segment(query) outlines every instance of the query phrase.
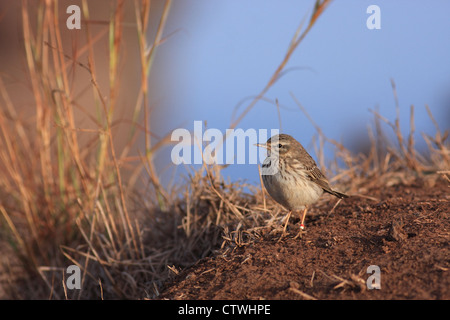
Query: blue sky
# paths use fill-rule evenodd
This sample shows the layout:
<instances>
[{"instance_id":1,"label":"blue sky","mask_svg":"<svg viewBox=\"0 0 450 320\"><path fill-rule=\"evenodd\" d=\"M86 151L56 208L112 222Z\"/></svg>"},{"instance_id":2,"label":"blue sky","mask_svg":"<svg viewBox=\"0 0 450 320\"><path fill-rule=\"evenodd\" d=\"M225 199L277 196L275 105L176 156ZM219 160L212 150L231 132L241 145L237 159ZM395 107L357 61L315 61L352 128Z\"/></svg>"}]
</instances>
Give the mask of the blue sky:
<instances>
[{"instance_id":1,"label":"blue sky","mask_svg":"<svg viewBox=\"0 0 450 320\"><path fill-rule=\"evenodd\" d=\"M401 111L401 123L406 134L409 129L409 107L414 104L418 144L423 144L420 132L434 133L434 129L425 109L425 104L429 105L442 129L447 129L450 105L450 18L450 1L440 0L425 1L389 0L370 1L358 0L335 0L328 8L292 56L286 68L296 68L283 76L269 91L265 97L272 100L277 99L283 107L281 111L282 131L295 137L315 156L310 143L316 131L295 104L292 95L296 97L326 134L350 147L356 138L367 133L366 127L372 122L373 116L368 110L378 108L382 115L391 120L395 118L395 104L390 79L395 80ZM208 127L225 131L230 125L235 107L244 99L261 91L285 55L288 46L301 20L311 12L314 1L290 1L232 0L228 1L187 0L174 2L166 33L178 30L158 53L160 67L168 72L167 85L170 89L156 99L171 116L153 126L158 132L164 133L181 126L192 131L194 120L207 121ZM278 112L272 104L260 101L237 127L244 129L279 128ZM226 169L225 173L233 180L241 178L258 183L257 167L245 165L235 165ZM381 8L381 30L370 30L366 27L367 7L374 4ZM250 100L246 101L239 110L243 110Z\"/></svg>"}]
</instances>

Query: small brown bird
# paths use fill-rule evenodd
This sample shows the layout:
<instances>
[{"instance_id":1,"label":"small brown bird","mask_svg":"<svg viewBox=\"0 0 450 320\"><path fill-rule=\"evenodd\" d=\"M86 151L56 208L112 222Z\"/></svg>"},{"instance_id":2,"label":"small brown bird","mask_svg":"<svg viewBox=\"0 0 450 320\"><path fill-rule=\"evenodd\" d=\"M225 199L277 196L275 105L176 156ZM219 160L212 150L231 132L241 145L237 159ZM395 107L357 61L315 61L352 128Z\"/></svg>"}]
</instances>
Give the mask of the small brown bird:
<instances>
[{"instance_id":1,"label":"small brown bird","mask_svg":"<svg viewBox=\"0 0 450 320\"><path fill-rule=\"evenodd\" d=\"M267 148L267 157L263 162L261 175L265 188L273 199L290 211L285 226L285 230L292 211L298 211L303 210L303 214L300 227L304 231L304 222L308 206L316 202L325 191L341 199L348 197L346 194L332 190L326 178L317 166L316 163L299 142L289 135L285 134L272 136L265 144L257 144L257 146Z\"/></svg>"}]
</instances>

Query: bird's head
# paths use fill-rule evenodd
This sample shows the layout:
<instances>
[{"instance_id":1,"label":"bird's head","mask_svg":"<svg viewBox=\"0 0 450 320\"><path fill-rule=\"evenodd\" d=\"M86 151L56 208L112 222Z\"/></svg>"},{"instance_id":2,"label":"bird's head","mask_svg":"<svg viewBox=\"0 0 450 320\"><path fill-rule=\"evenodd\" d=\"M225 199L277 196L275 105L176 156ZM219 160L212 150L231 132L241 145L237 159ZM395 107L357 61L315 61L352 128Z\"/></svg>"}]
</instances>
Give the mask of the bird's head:
<instances>
[{"instance_id":1,"label":"bird's head","mask_svg":"<svg viewBox=\"0 0 450 320\"><path fill-rule=\"evenodd\" d=\"M299 143L295 139L289 135L285 134L278 134L280 135L275 135L268 139L266 143L260 143L256 144L256 146L266 148L268 156L270 156L272 152L273 154L281 156L285 156L289 151L295 142Z\"/></svg>"}]
</instances>

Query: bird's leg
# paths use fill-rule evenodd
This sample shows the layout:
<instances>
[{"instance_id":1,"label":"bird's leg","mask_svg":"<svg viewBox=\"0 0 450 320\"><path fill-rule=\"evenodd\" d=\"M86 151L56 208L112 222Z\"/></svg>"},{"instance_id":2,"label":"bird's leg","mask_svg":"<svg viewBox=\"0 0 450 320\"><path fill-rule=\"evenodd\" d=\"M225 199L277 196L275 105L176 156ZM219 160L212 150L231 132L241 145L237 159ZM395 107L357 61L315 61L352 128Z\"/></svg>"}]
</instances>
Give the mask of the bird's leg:
<instances>
[{"instance_id":1,"label":"bird's leg","mask_svg":"<svg viewBox=\"0 0 450 320\"><path fill-rule=\"evenodd\" d=\"M287 214L286 220L283 231L283 235L285 234L288 223L291 215L292 211L289 211L288 216Z\"/></svg>"},{"instance_id":2,"label":"bird's leg","mask_svg":"<svg viewBox=\"0 0 450 320\"><path fill-rule=\"evenodd\" d=\"M305 227L304 223L306 215L308 209L306 206L303 212L302 221L301 219L300 229L303 230L305 229Z\"/></svg>"},{"instance_id":3,"label":"bird's leg","mask_svg":"<svg viewBox=\"0 0 450 320\"><path fill-rule=\"evenodd\" d=\"M291 215L292 211L289 211L287 216L286 217L286 221L283 229L283 233L282 234L278 240L278 242L281 241L286 233L286 229Z\"/></svg>"},{"instance_id":4,"label":"bird's leg","mask_svg":"<svg viewBox=\"0 0 450 320\"><path fill-rule=\"evenodd\" d=\"M293 238L296 239L300 237L301 238L303 233L305 233L304 228L305 230L304 222L307 211L307 207L305 207L300 225L300 230L296 236Z\"/></svg>"}]
</instances>

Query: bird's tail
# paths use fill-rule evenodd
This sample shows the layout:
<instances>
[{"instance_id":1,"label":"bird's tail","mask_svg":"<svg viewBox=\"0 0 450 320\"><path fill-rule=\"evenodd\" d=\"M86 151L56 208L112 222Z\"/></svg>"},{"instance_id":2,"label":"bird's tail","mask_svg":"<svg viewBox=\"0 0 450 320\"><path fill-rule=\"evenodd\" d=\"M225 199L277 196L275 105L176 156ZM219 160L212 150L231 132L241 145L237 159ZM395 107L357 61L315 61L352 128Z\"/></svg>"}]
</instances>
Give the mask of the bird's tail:
<instances>
[{"instance_id":1,"label":"bird's tail","mask_svg":"<svg viewBox=\"0 0 450 320\"><path fill-rule=\"evenodd\" d=\"M331 194L341 199L346 198L350 197L349 196L343 193L333 190L324 190Z\"/></svg>"}]
</instances>

